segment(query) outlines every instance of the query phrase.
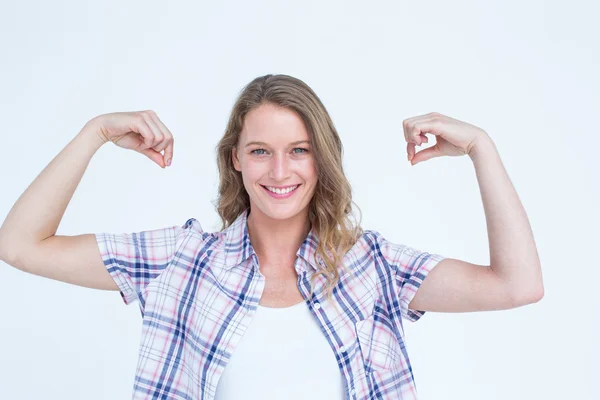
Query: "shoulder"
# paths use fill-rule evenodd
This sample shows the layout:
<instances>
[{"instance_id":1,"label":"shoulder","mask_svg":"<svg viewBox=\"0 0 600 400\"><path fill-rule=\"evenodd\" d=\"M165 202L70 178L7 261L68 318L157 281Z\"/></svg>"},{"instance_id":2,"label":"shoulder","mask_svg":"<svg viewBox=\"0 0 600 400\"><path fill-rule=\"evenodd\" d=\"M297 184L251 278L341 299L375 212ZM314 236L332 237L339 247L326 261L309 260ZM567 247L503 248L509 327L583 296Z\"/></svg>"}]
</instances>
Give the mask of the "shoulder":
<instances>
[{"instance_id":1,"label":"shoulder","mask_svg":"<svg viewBox=\"0 0 600 400\"><path fill-rule=\"evenodd\" d=\"M373 274L383 274L387 277L387 273L390 269L389 266L394 254L401 252L403 245L393 243L387 240L383 234L376 230L368 229L362 231L355 243L345 254L345 259L346 265L350 265L352 269Z\"/></svg>"},{"instance_id":2,"label":"shoulder","mask_svg":"<svg viewBox=\"0 0 600 400\"><path fill-rule=\"evenodd\" d=\"M400 243L394 243L390 241L379 231L371 229L363 230L363 231L350 251L356 255L368 255L374 258L386 258L406 248L406 246Z\"/></svg>"},{"instance_id":3,"label":"shoulder","mask_svg":"<svg viewBox=\"0 0 600 400\"><path fill-rule=\"evenodd\" d=\"M223 245L226 233L217 231L213 232L209 232L204 230L200 222L195 217L190 217L183 224L179 226L180 236L185 242L186 247L195 249L197 251L203 251L212 250Z\"/></svg>"},{"instance_id":4,"label":"shoulder","mask_svg":"<svg viewBox=\"0 0 600 400\"><path fill-rule=\"evenodd\" d=\"M376 270L379 275L383 274L387 280L390 272L397 276L402 277L417 269L422 264L429 259L436 260L438 256L425 252L401 242L396 242L388 239L379 231L370 229L364 230L354 245L346 255L348 262L352 265L358 265L364 268L370 267Z\"/></svg>"}]
</instances>

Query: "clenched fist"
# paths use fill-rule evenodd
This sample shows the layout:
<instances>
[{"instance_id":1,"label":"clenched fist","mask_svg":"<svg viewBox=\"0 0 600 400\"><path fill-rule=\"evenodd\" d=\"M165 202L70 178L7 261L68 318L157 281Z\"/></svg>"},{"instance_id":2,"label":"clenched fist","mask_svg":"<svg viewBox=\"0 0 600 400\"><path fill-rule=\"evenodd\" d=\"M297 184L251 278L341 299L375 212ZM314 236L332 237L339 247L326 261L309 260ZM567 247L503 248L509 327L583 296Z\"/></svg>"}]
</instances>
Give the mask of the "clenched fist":
<instances>
[{"instance_id":1,"label":"clenched fist","mask_svg":"<svg viewBox=\"0 0 600 400\"><path fill-rule=\"evenodd\" d=\"M170 166L173 155L174 138L169 130L152 110L129 112L117 112L100 115L94 118L87 123L88 126L93 128L104 143L110 141L120 147L136 151L146 156L163 168ZM160 154L164 149L164 155Z\"/></svg>"}]
</instances>

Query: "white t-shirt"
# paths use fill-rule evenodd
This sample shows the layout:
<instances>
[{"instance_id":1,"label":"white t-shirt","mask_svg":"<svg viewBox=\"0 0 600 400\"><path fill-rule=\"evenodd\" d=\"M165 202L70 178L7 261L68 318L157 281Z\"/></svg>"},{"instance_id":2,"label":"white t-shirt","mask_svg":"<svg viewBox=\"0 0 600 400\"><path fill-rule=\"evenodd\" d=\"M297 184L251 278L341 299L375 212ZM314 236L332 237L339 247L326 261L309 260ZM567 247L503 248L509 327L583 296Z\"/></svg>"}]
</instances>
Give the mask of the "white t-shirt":
<instances>
[{"instance_id":1,"label":"white t-shirt","mask_svg":"<svg viewBox=\"0 0 600 400\"><path fill-rule=\"evenodd\" d=\"M277 399L296 400L343 399L345 391L343 378L332 350L306 303L303 301L290 307L278 308L259 306L247 330L242 337L218 382L215 400L264 400Z\"/></svg>"}]
</instances>

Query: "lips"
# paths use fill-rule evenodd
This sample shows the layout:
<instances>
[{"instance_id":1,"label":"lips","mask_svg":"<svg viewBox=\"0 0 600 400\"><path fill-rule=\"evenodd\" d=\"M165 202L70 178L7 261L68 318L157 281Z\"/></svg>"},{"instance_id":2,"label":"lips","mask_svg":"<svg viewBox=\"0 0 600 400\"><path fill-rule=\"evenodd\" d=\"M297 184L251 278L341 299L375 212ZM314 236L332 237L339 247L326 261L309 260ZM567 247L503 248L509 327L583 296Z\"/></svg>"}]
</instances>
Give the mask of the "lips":
<instances>
[{"instance_id":1,"label":"lips","mask_svg":"<svg viewBox=\"0 0 600 400\"><path fill-rule=\"evenodd\" d=\"M272 197L280 199L289 197L294 194L301 185L299 184L297 184L295 189L287 193L279 194L275 192L270 191L266 186L262 185L261 185L268 194Z\"/></svg>"},{"instance_id":2,"label":"lips","mask_svg":"<svg viewBox=\"0 0 600 400\"><path fill-rule=\"evenodd\" d=\"M292 188L296 188L301 185L298 184L296 185L291 185L283 187L270 186L272 187L273 187L280 190L286 190ZM268 190L268 188L269 186L265 185L260 185L262 186Z\"/></svg>"}]
</instances>

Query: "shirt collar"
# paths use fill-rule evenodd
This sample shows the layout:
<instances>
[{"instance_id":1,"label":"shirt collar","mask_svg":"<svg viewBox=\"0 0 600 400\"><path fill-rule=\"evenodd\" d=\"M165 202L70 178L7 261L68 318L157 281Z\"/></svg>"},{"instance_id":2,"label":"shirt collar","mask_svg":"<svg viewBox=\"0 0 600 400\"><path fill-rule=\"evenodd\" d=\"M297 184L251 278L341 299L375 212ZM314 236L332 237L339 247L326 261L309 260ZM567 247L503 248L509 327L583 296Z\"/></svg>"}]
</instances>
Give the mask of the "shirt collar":
<instances>
[{"instance_id":1,"label":"shirt collar","mask_svg":"<svg viewBox=\"0 0 600 400\"><path fill-rule=\"evenodd\" d=\"M250 212L250 208L248 208L239 215L229 227L225 229L225 268L228 270L240 264L251 256L258 266L258 258L251 244L248 232L247 219ZM321 268L315 263L314 256L318 244L318 240L312 227L310 231L296 253L296 256L301 258L316 271ZM322 258L317 254L318 263L323 263Z\"/></svg>"}]
</instances>

